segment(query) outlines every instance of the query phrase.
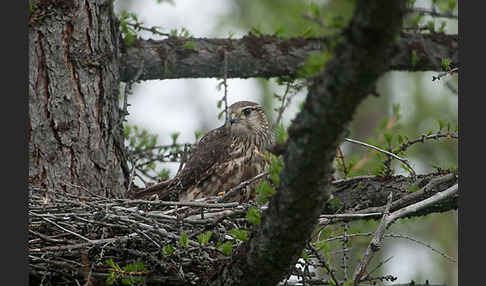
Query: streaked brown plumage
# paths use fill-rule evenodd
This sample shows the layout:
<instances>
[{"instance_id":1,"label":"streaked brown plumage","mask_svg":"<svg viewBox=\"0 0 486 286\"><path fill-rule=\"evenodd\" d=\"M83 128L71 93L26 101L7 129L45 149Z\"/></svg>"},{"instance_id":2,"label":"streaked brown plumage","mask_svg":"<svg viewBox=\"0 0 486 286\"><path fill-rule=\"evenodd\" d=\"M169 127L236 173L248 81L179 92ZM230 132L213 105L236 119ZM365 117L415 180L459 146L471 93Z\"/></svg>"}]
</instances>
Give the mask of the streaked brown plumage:
<instances>
[{"instance_id":1,"label":"streaked brown plumage","mask_svg":"<svg viewBox=\"0 0 486 286\"><path fill-rule=\"evenodd\" d=\"M231 105L228 109L230 113L230 120L220 127L212 130L202 137L193 150L189 159L181 171L172 179L163 182L136 193L131 197L138 198L144 198L157 193L160 199L165 199L168 195L173 199L187 201L209 196L213 196L226 191L246 180L248 180L265 171L267 167L263 154L265 148L273 142L268 123L263 108L254 102L240 101ZM253 190L258 182L257 180L247 188L229 197L226 201L247 201L252 196Z\"/></svg>"}]
</instances>

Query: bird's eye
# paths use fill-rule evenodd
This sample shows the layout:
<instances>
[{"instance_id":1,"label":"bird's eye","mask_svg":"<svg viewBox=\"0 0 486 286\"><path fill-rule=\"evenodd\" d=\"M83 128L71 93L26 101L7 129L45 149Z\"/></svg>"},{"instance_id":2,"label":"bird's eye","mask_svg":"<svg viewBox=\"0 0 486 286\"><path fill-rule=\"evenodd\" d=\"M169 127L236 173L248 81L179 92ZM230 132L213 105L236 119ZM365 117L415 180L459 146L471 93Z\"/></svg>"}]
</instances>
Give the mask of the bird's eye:
<instances>
[{"instance_id":1,"label":"bird's eye","mask_svg":"<svg viewBox=\"0 0 486 286\"><path fill-rule=\"evenodd\" d=\"M247 108L243 110L243 114L246 116L247 116L251 113L251 109L249 108Z\"/></svg>"}]
</instances>

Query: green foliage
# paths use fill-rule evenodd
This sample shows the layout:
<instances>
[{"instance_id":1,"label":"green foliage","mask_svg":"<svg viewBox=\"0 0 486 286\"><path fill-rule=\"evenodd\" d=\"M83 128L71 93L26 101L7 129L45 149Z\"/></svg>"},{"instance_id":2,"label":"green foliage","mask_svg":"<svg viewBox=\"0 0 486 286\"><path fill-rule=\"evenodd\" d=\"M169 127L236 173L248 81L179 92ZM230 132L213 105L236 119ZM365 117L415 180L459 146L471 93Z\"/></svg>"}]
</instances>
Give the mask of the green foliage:
<instances>
[{"instance_id":1,"label":"green foliage","mask_svg":"<svg viewBox=\"0 0 486 286\"><path fill-rule=\"evenodd\" d=\"M269 170L268 169L270 179L275 186L278 187L280 186L280 174L283 168L283 160L279 157L272 154L268 152L266 152L267 158L269 158L270 163Z\"/></svg>"},{"instance_id":2,"label":"green foliage","mask_svg":"<svg viewBox=\"0 0 486 286\"><path fill-rule=\"evenodd\" d=\"M256 200L259 205L262 205L269 201L270 197L276 192L269 183L265 180L264 180L258 184L255 190L257 196Z\"/></svg>"},{"instance_id":3,"label":"green foliage","mask_svg":"<svg viewBox=\"0 0 486 286\"><path fill-rule=\"evenodd\" d=\"M122 268L116 263L111 258L105 262L109 267L109 274L106 280L107 285L112 285L119 281L120 281L122 285L128 285L132 286L139 285L144 285L144 280L141 275L147 275L147 270L143 262L139 261L135 262L136 263L129 264Z\"/></svg>"},{"instance_id":4,"label":"green foliage","mask_svg":"<svg viewBox=\"0 0 486 286\"><path fill-rule=\"evenodd\" d=\"M385 139L385 141L387 145L387 147L391 148L394 136L394 133L388 130L385 130L383 134L383 135Z\"/></svg>"},{"instance_id":5,"label":"green foliage","mask_svg":"<svg viewBox=\"0 0 486 286\"><path fill-rule=\"evenodd\" d=\"M184 43L183 47L187 49L189 49L196 50L197 46L195 41L188 41Z\"/></svg>"},{"instance_id":6,"label":"green foliage","mask_svg":"<svg viewBox=\"0 0 486 286\"><path fill-rule=\"evenodd\" d=\"M306 249L303 249L301 255L301 257L305 262L309 262L309 257L306 251Z\"/></svg>"},{"instance_id":7,"label":"green foliage","mask_svg":"<svg viewBox=\"0 0 486 286\"><path fill-rule=\"evenodd\" d=\"M206 132L201 130L197 130L196 132L195 130L195 141L198 141Z\"/></svg>"},{"instance_id":8,"label":"green foliage","mask_svg":"<svg viewBox=\"0 0 486 286\"><path fill-rule=\"evenodd\" d=\"M162 249L162 256L165 258L170 256L174 254L175 253L175 249L169 244L165 245Z\"/></svg>"},{"instance_id":9,"label":"green foliage","mask_svg":"<svg viewBox=\"0 0 486 286\"><path fill-rule=\"evenodd\" d=\"M246 217L249 222L255 225L260 225L261 223L261 212L255 207L250 207L247 212Z\"/></svg>"},{"instance_id":10,"label":"green foliage","mask_svg":"<svg viewBox=\"0 0 486 286\"><path fill-rule=\"evenodd\" d=\"M428 21L427 23L427 27L430 32L435 32L435 21Z\"/></svg>"},{"instance_id":11,"label":"green foliage","mask_svg":"<svg viewBox=\"0 0 486 286\"><path fill-rule=\"evenodd\" d=\"M328 51L324 49L319 53L313 53L308 56L303 66L298 69L297 73L298 77L309 78L314 76L323 71L327 62L332 58L332 54Z\"/></svg>"},{"instance_id":12,"label":"green foliage","mask_svg":"<svg viewBox=\"0 0 486 286\"><path fill-rule=\"evenodd\" d=\"M441 64L442 68L446 71L449 71L451 68L451 60L447 58L443 58L445 59L442 59Z\"/></svg>"},{"instance_id":13,"label":"green foliage","mask_svg":"<svg viewBox=\"0 0 486 286\"><path fill-rule=\"evenodd\" d=\"M445 33L445 29L447 24L446 21L441 21L440 27L439 28L439 32L444 33Z\"/></svg>"},{"instance_id":14,"label":"green foliage","mask_svg":"<svg viewBox=\"0 0 486 286\"><path fill-rule=\"evenodd\" d=\"M206 232L199 235L197 237L199 244L204 245L208 243L212 235L212 231L206 231Z\"/></svg>"},{"instance_id":15,"label":"green foliage","mask_svg":"<svg viewBox=\"0 0 486 286\"><path fill-rule=\"evenodd\" d=\"M161 179L161 180L165 180L169 178L170 174L170 169L166 168L162 168L162 169L159 173L158 171L157 177ZM155 169L155 166L151 165L148 166L152 168Z\"/></svg>"},{"instance_id":16,"label":"green foliage","mask_svg":"<svg viewBox=\"0 0 486 286\"><path fill-rule=\"evenodd\" d=\"M33 0L29 0L29 12L31 15L36 11L37 7L32 1Z\"/></svg>"},{"instance_id":17,"label":"green foliage","mask_svg":"<svg viewBox=\"0 0 486 286\"><path fill-rule=\"evenodd\" d=\"M411 184L407 186L407 190L410 192L415 192L419 190L419 188L418 184Z\"/></svg>"},{"instance_id":18,"label":"green foliage","mask_svg":"<svg viewBox=\"0 0 486 286\"><path fill-rule=\"evenodd\" d=\"M279 144L283 144L287 141L288 137L288 135L287 131L284 127L283 124L279 124L275 129L275 135L276 143Z\"/></svg>"},{"instance_id":19,"label":"green foliage","mask_svg":"<svg viewBox=\"0 0 486 286\"><path fill-rule=\"evenodd\" d=\"M416 51L414 50L412 50L411 55L411 63L414 68L420 60L418 56Z\"/></svg>"},{"instance_id":20,"label":"green foliage","mask_svg":"<svg viewBox=\"0 0 486 286\"><path fill-rule=\"evenodd\" d=\"M124 137L128 140L130 149L136 151L134 152L139 152L143 150L152 148L156 145L158 136L156 135L149 134L147 130L144 129L140 129L136 126L125 125L124 130Z\"/></svg>"},{"instance_id":21,"label":"green foliage","mask_svg":"<svg viewBox=\"0 0 486 286\"><path fill-rule=\"evenodd\" d=\"M120 29L122 33L124 41L127 46L131 46L133 42L136 38L137 37L135 28L130 24L135 23L142 23L138 21L136 14L122 10L120 16L119 15L120 23Z\"/></svg>"},{"instance_id":22,"label":"green foliage","mask_svg":"<svg viewBox=\"0 0 486 286\"><path fill-rule=\"evenodd\" d=\"M177 143L177 140L180 135L180 132L174 132L170 135L171 137L173 146L174 145L178 144Z\"/></svg>"},{"instance_id":23,"label":"green foliage","mask_svg":"<svg viewBox=\"0 0 486 286\"><path fill-rule=\"evenodd\" d=\"M238 228L234 228L230 230L229 233L231 235L237 239L245 242L248 241L248 235L246 230L236 229Z\"/></svg>"},{"instance_id":24,"label":"green foliage","mask_svg":"<svg viewBox=\"0 0 486 286\"><path fill-rule=\"evenodd\" d=\"M189 245L188 241L188 237L187 233L183 232L182 231L179 241L179 245L182 247L187 247Z\"/></svg>"},{"instance_id":25,"label":"green foliage","mask_svg":"<svg viewBox=\"0 0 486 286\"><path fill-rule=\"evenodd\" d=\"M170 34L171 37L176 37L184 39L189 39L187 38L194 37L192 35L186 28L182 27L180 30L174 29L171 30L169 34Z\"/></svg>"},{"instance_id":26,"label":"green foliage","mask_svg":"<svg viewBox=\"0 0 486 286\"><path fill-rule=\"evenodd\" d=\"M232 250L232 245L231 241L227 241L217 246L217 248L218 250L223 253L223 254L228 256L232 254L233 248Z\"/></svg>"}]
</instances>

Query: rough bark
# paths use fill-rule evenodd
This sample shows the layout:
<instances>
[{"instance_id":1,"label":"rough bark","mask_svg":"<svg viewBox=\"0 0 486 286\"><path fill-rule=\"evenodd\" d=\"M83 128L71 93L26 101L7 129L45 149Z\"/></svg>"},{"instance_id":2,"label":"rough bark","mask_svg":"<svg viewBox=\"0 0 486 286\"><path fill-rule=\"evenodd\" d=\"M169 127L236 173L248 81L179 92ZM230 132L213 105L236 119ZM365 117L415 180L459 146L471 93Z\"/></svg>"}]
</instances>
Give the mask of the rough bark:
<instances>
[{"instance_id":1,"label":"rough bark","mask_svg":"<svg viewBox=\"0 0 486 286\"><path fill-rule=\"evenodd\" d=\"M386 60L390 57L390 48L401 25L405 1L364 1L357 1L355 13L343 36L343 40L334 50L335 56L327 65L325 71L313 80L303 108L289 128L288 148L284 156L284 168L281 174L281 186L278 192L273 196L268 208L263 215L261 227L253 233L248 243L239 248L231 263L223 268L219 276L213 281L214 285L275 285L288 273L289 267L296 262L317 223L317 219L322 210L322 205L328 199L329 188L319 189L320 182L328 183L332 172L332 161L335 155L335 151L358 105L366 96L379 76L387 70Z\"/></svg>"},{"instance_id":2,"label":"rough bark","mask_svg":"<svg viewBox=\"0 0 486 286\"><path fill-rule=\"evenodd\" d=\"M235 78L294 76L310 53L319 52L330 39L322 38L294 38L284 39L273 36L263 36L259 37L250 34L240 39L217 39L195 38L185 39L174 37L159 41L149 40L138 40L132 47L127 47L122 51L121 66L121 81L131 80L138 72L141 62L144 62L143 72L139 79L143 80L158 79L223 77L223 49L228 51L228 77ZM388 70L403 71L442 71L442 59L446 58L451 60L452 66L457 66L459 62L458 55L458 36L440 33L422 34L402 33L394 44L389 58L384 59ZM413 51L419 60L415 63L412 59ZM193 45L184 45L190 41Z\"/></svg>"},{"instance_id":3,"label":"rough bark","mask_svg":"<svg viewBox=\"0 0 486 286\"><path fill-rule=\"evenodd\" d=\"M123 137L118 104L119 86L119 62L120 58L118 25L114 16L111 1L79 1L32 1L33 10L30 17L29 32L29 127L28 135L29 147L29 183L36 186L68 190L73 193L83 193L85 188L91 192L108 196L121 197L126 181L126 175L123 170L126 163L123 153Z\"/></svg>"},{"instance_id":4,"label":"rough bark","mask_svg":"<svg viewBox=\"0 0 486 286\"><path fill-rule=\"evenodd\" d=\"M416 181L412 181L410 177L398 176L394 176L386 179L374 176L352 178L333 182L329 189L338 203L326 205L325 213L334 214L338 209L340 213L351 213L358 214L379 212L383 212L389 193L393 192L393 201L390 208L390 212L392 212L430 197L439 192L441 192L458 183L458 178L456 174L430 173L432 174L418 175ZM430 206L409 216L421 216L438 212L444 212L457 209L459 195L457 195ZM409 188L410 185L415 185L418 191L413 192ZM381 215L376 215L376 219L381 218Z\"/></svg>"}]
</instances>

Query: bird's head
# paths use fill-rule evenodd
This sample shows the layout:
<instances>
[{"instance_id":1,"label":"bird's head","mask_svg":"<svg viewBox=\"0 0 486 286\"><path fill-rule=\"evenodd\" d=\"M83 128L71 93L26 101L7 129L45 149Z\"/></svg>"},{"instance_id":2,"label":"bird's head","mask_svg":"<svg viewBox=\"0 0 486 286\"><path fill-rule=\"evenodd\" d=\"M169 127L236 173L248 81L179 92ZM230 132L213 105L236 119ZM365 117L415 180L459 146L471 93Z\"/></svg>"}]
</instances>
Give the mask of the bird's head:
<instances>
[{"instance_id":1,"label":"bird's head","mask_svg":"<svg viewBox=\"0 0 486 286\"><path fill-rule=\"evenodd\" d=\"M227 122L227 126L230 128L232 136L245 137L268 137L268 123L263 107L262 107L256 103L247 101L240 101L235 103L228 107L229 117L229 122Z\"/></svg>"}]
</instances>

